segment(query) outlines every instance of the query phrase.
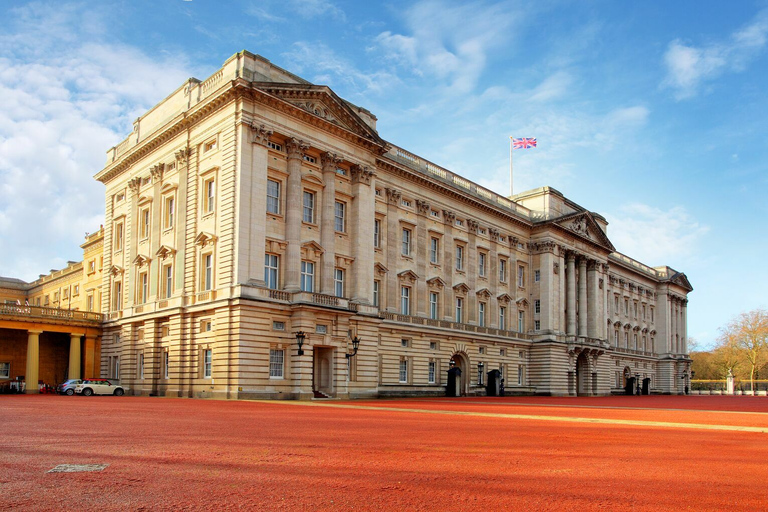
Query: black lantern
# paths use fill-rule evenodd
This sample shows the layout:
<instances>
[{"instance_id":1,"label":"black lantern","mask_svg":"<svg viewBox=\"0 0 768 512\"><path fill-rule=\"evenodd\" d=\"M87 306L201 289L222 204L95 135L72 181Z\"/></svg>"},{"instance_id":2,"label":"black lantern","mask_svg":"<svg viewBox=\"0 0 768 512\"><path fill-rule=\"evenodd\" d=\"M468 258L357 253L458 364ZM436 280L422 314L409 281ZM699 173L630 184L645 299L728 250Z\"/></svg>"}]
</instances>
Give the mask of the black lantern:
<instances>
[{"instance_id":1,"label":"black lantern","mask_svg":"<svg viewBox=\"0 0 768 512\"><path fill-rule=\"evenodd\" d=\"M304 351L302 349L306 336L306 335L303 331L299 331L295 333L296 340L299 348L298 353L299 356L304 355Z\"/></svg>"},{"instance_id":2,"label":"black lantern","mask_svg":"<svg viewBox=\"0 0 768 512\"><path fill-rule=\"evenodd\" d=\"M360 341L359 337L355 336L352 339L353 350L353 354L346 353L345 355L347 359L354 357L357 353L359 347Z\"/></svg>"},{"instance_id":3,"label":"black lantern","mask_svg":"<svg viewBox=\"0 0 768 512\"><path fill-rule=\"evenodd\" d=\"M454 368L456 365L455 360L452 358L449 362L449 366L450 368Z\"/></svg>"}]
</instances>

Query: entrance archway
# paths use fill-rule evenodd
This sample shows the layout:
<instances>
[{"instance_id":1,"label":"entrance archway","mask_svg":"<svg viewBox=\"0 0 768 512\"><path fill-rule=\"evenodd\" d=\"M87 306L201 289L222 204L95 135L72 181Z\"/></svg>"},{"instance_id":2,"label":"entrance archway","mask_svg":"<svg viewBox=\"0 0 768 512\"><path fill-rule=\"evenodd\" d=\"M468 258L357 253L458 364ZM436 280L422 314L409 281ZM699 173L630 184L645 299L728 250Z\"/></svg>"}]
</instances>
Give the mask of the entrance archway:
<instances>
[{"instance_id":1,"label":"entrance archway","mask_svg":"<svg viewBox=\"0 0 768 512\"><path fill-rule=\"evenodd\" d=\"M578 356L576 362L576 384L577 396L585 396L590 394L590 378L589 361L586 352L581 352Z\"/></svg>"},{"instance_id":2,"label":"entrance archway","mask_svg":"<svg viewBox=\"0 0 768 512\"><path fill-rule=\"evenodd\" d=\"M457 396L464 396L468 395L469 389L470 372L469 359L467 355L463 352L456 352L451 358L454 362L454 366L462 372L456 376L457 380Z\"/></svg>"},{"instance_id":3,"label":"entrance archway","mask_svg":"<svg viewBox=\"0 0 768 512\"><path fill-rule=\"evenodd\" d=\"M334 348L328 347L315 346L313 349L313 391L316 397L333 397L335 392L333 374L333 364Z\"/></svg>"}]
</instances>

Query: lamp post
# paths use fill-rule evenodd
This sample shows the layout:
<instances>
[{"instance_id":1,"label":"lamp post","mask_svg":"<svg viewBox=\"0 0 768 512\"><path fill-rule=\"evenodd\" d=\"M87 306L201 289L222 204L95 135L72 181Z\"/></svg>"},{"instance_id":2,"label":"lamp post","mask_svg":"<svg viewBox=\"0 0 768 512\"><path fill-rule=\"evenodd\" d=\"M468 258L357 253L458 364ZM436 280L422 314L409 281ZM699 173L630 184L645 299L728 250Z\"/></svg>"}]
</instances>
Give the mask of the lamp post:
<instances>
[{"instance_id":1,"label":"lamp post","mask_svg":"<svg viewBox=\"0 0 768 512\"><path fill-rule=\"evenodd\" d=\"M635 374L636 384L636 393L638 396L641 395L641 389L640 384L639 373L637 373Z\"/></svg>"},{"instance_id":2,"label":"lamp post","mask_svg":"<svg viewBox=\"0 0 768 512\"><path fill-rule=\"evenodd\" d=\"M306 336L306 335L303 331L299 331L295 333L296 341L298 345L299 349L298 350L298 356L304 355L304 351L302 349Z\"/></svg>"},{"instance_id":3,"label":"lamp post","mask_svg":"<svg viewBox=\"0 0 768 512\"><path fill-rule=\"evenodd\" d=\"M483 376L484 364L482 361L478 363L478 385L483 385Z\"/></svg>"},{"instance_id":4,"label":"lamp post","mask_svg":"<svg viewBox=\"0 0 768 512\"><path fill-rule=\"evenodd\" d=\"M353 349L353 353L346 353L345 356L348 360L349 359L353 357L357 354L360 342L360 341L359 337L355 336L352 339Z\"/></svg>"}]
</instances>

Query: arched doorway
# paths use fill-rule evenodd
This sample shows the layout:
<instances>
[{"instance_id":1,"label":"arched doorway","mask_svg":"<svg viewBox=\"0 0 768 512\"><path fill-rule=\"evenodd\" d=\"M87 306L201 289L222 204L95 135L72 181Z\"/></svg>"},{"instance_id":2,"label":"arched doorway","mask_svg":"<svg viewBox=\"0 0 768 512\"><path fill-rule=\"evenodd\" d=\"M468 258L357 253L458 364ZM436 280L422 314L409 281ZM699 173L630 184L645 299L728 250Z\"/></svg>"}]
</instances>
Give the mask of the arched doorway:
<instances>
[{"instance_id":1,"label":"arched doorway","mask_svg":"<svg viewBox=\"0 0 768 512\"><path fill-rule=\"evenodd\" d=\"M634 394L635 384L635 377L633 377L631 371L629 367L625 367L623 371L623 386L626 394L630 395Z\"/></svg>"},{"instance_id":2,"label":"arched doorway","mask_svg":"<svg viewBox=\"0 0 768 512\"><path fill-rule=\"evenodd\" d=\"M590 378L589 361L586 352L581 352L578 356L576 362L576 384L577 396L585 396L590 394Z\"/></svg>"},{"instance_id":3,"label":"arched doorway","mask_svg":"<svg viewBox=\"0 0 768 512\"><path fill-rule=\"evenodd\" d=\"M468 356L462 352L457 352L450 358L453 362L453 366L462 371L456 377L457 381L456 386L457 384L456 395L459 396L467 396L469 389L470 371L469 360Z\"/></svg>"}]
</instances>

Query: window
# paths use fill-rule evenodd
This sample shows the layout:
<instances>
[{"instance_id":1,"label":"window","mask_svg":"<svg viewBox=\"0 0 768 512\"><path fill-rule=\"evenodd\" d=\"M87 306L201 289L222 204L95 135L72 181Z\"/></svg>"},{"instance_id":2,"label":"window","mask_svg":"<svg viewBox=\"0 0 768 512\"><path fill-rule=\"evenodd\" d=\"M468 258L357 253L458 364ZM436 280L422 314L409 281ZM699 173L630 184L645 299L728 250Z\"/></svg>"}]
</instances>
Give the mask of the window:
<instances>
[{"instance_id":1,"label":"window","mask_svg":"<svg viewBox=\"0 0 768 512\"><path fill-rule=\"evenodd\" d=\"M459 245L460 246L456 246L456 269L459 270L463 270L464 247Z\"/></svg>"},{"instance_id":2,"label":"window","mask_svg":"<svg viewBox=\"0 0 768 512\"><path fill-rule=\"evenodd\" d=\"M401 286L401 314L406 315L410 315L410 288L405 286Z\"/></svg>"},{"instance_id":3,"label":"window","mask_svg":"<svg viewBox=\"0 0 768 512\"><path fill-rule=\"evenodd\" d=\"M273 180L268 180L267 185L267 213L280 214L280 189L281 185L280 182Z\"/></svg>"},{"instance_id":4,"label":"window","mask_svg":"<svg viewBox=\"0 0 768 512\"><path fill-rule=\"evenodd\" d=\"M620 313L619 308L619 299L618 295L615 295L614 298L614 313L618 315Z\"/></svg>"},{"instance_id":5,"label":"window","mask_svg":"<svg viewBox=\"0 0 768 512\"><path fill-rule=\"evenodd\" d=\"M403 227L402 234L402 247L401 251L402 255L406 256L410 256L411 248L410 250L411 244L411 230Z\"/></svg>"},{"instance_id":6,"label":"window","mask_svg":"<svg viewBox=\"0 0 768 512\"><path fill-rule=\"evenodd\" d=\"M73 290L73 296L78 296L79 294L79 285L74 285Z\"/></svg>"},{"instance_id":7,"label":"window","mask_svg":"<svg viewBox=\"0 0 768 512\"><path fill-rule=\"evenodd\" d=\"M619 343L619 332L620 331L616 330L614 332L614 346L618 347Z\"/></svg>"},{"instance_id":8,"label":"window","mask_svg":"<svg viewBox=\"0 0 768 512\"><path fill-rule=\"evenodd\" d=\"M305 261L301 261L301 290L307 292L314 292L314 263Z\"/></svg>"},{"instance_id":9,"label":"window","mask_svg":"<svg viewBox=\"0 0 768 512\"><path fill-rule=\"evenodd\" d=\"M380 248L381 246L381 222L379 219L375 219L374 222L374 248Z\"/></svg>"},{"instance_id":10,"label":"window","mask_svg":"<svg viewBox=\"0 0 768 512\"><path fill-rule=\"evenodd\" d=\"M203 255L203 272L202 291L208 291L213 288L213 255L211 253Z\"/></svg>"},{"instance_id":11,"label":"window","mask_svg":"<svg viewBox=\"0 0 768 512\"><path fill-rule=\"evenodd\" d=\"M166 299L171 297L173 292L173 280L172 265L165 265L163 268L163 294Z\"/></svg>"},{"instance_id":12,"label":"window","mask_svg":"<svg viewBox=\"0 0 768 512\"><path fill-rule=\"evenodd\" d=\"M284 376L284 349L270 349L270 378L278 378L282 379Z\"/></svg>"},{"instance_id":13,"label":"window","mask_svg":"<svg viewBox=\"0 0 768 512\"><path fill-rule=\"evenodd\" d=\"M638 306L637 302L633 302L633 318L637 319L638 315Z\"/></svg>"},{"instance_id":14,"label":"window","mask_svg":"<svg viewBox=\"0 0 768 512\"><path fill-rule=\"evenodd\" d=\"M406 358L401 358L399 365L399 383L406 383L408 376L408 362Z\"/></svg>"},{"instance_id":15,"label":"window","mask_svg":"<svg viewBox=\"0 0 768 512\"><path fill-rule=\"evenodd\" d=\"M140 352L139 356L138 367L138 378L140 379L144 379L144 354Z\"/></svg>"},{"instance_id":16,"label":"window","mask_svg":"<svg viewBox=\"0 0 768 512\"><path fill-rule=\"evenodd\" d=\"M147 207L141 210L139 215L140 223L140 239L145 239L149 237L150 231L150 209Z\"/></svg>"},{"instance_id":17,"label":"window","mask_svg":"<svg viewBox=\"0 0 768 512\"><path fill-rule=\"evenodd\" d=\"M506 282L507 278L507 261L504 259L500 259L499 262L499 281L502 282Z\"/></svg>"},{"instance_id":18,"label":"window","mask_svg":"<svg viewBox=\"0 0 768 512\"><path fill-rule=\"evenodd\" d=\"M326 325L318 324L316 325L315 326L315 332L318 334L328 334L328 326Z\"/></svg>"},{"instance_id":19,"label":"window","mask_svg":"<svg viewBox=\"0 0 768 512\"><path fill-rule=\"evenodd\" d=\"M203 185L204 198L203 205L204 209L204 213L210 213L214 211L215 207L215 180L212 176L211 178L206 179Z\"/></svg>"},{"instance_id":20,"label":"window","mask_svg":"<svg viewBox=\"0 0 768 512\"><path fill-rule=\"evenodd\" d=\"M479 276L484 277L486 276L486 254L484 253L479 253L478 268L478 270Z\"/></svg>"},{"instance_id":21,"label":"window","mask_svg":"<svg viewBox=\"0 0 768 512\"><path fill-rule=\"evenodd\" d=\"M431 341L429 344L430 351L431 350L437 350L437 342Z\"/></svg>"},{"instance_id":22,"label":"window","mask_svg":"<svg viewBox=\"0 0 768 512\"><path fill-rule=\"evenodd\" d=\"M428 366L428 383L433 384L437 381L435 381L436 371L436 363L433 361L429 361Z\"/></svg>"},{"instance_id":23,"label":"window","mask_svg":"<svg viewBox=\"0 0 768 512\"><path fill-rule=\"evenodd\" d=\"M629 337L628 332L625 332L624 335L624 346L625 348L629 348Z\"/></svg>"},{"instance_id":24,"label":"window","mask_svg":"<svg viewBox=\"0 0 768 512\"><path fill-rule=\"evenodd\" d=\"M114 251L120 251L123 249L124 241L124 227L122 222L118 222L115 227L115 236Z\"/></svg>"},{"instance_id":25,"label":"window","mask_svg":"<svg viewBox=\"0 0 768 512\"><path fill-rule=\"evenodd\" d=\"M403 206L410 207L412 206L412 204L410 200L402 199L401 203Z\"/></svg>"},{"instance_id":26,"label":"window","mask_svg":"<svg viewBox=\"0 0 768 512\"><path fill-rule=\"evenodd\" d=\"M163 354L164 375L164 379L169 379L169 351L165 350Z\"/></svg>"},{"instance_id":27,"label":"window","mask_svg":"<svg viewBox=\"0 0 768 512\"><path fill-rule=\"evenodd\" d=\"M499 351L499 355L502 357L506 356L506 349L504 348L500 348Z\"/></svg>"},{"instance_id":28,"label":"window","mask_svg":"<svg viewBox=\"0 0 768 512\"><path fill-rule=\"evenodd\" d=\"M540 314L541 310L541 302L539 299L535 299L534 302L534 311L536 314Z\"/></svg>"},{"instance_id":29,"label":"window","mask_svg":"<svg viewBox=\"0 0 768 512\"><path fill-rule=\"evenodd\" d=\"M278 289L278 256L271 254L265 254L265 261L264 278L267 288L272 289Z\"/></svg>"},{"instance_id":30,"label":"window","mask_svg":"<svg viewBox=\"0 0 768 512\"><path fill-rule=\"evenodd\" d=\"M335 231L341 232L345 232L345 214L346 204L337 200L335 203L334 217L334 221Z\"/></svg>"},{"instance_id":31,"label":"window","mask_svg":"<svg viewBox=\"0 0 768 512\"><path fill-rule=\"evenodd\" d=\"M93 311L94 301L94 297L92 293L87 295L86 302L86 311L90 311L89 312Z\"/></svg>"},{"instance_id":32,"label":"window","mask_svg":"<svg viewBox=\"0 0 768 512\"><path fill-rule=\"evenodd\" d=\"M96 269L95 268L95 260L91 260L89 263L89 273L94 273Z\"/></svg>"},{"instance_id":33,"label":"window","mask_svg":"<svg viewBox=\"0 0 768 512\"><path fill-rule=\"evenodd\" d=\"M637 334L634 334L633 337L633 347L636 351L638 348L638 338Z\"/></svg>"},{"instance_id":34,"label":"window","mask_svg":"<svg viewBox=\"0 0 768 512\"><path fill-rule=\"evenodd\" d=\"M483 361L478 363L477 384L482 386L483 384L484 365Z\"/></svg>"},{"instance_id":35,"label":"window","mask_svg":"<svg viewBox=\"0 0 768 512\"><path fill-rule=\"evenodd\" d=\"M315 211L315 194L311 192L304 191L303 196L303 222L310 223L315 223L314 209Z\"/></svg>"},{"instance_id":36,"label":"window","mask_svg":"<svg viewBox=\"0 0 768 512\"><path fill-rule=\"evenodd\" d=\"M457 298L456 299L455 316L455 320L458 324L459 323L463 322L463 298L459 297Z\"/></svg>"},{"instance_id":37,"label":"window","mask_svg":"<svg viewBox=\"0 0 768 512\"><path fill-rule=\"evenodd\" d=\"M344 270L336 268L334 271L334 289L336 297L344 297Z\"/></svg>"},{"instance_id":38,"label":"window","mask_svg":"<svg viewBox=\"0 0 768 512\"><path fill-rule=\"evenodd\" d=\"M267 144L268 147L275 150L276 151L281 152L282 150L282 145L276 143L271 141L268 141Z\"/></svg>"},{"instance_id":39,"label":"window","mask_svg":"<svg viewBox=\"0 0 768 512\"><path fill-rule=\"evenodd\" d=\"M438 258L439 252L439 239L434 237L430 238L430 263L437 264L439 260Z\"/></svg>"},{"instance_id":40,"label":"window","mask_svg":"<svg viewBox=\"0 0 768 512\"><path fill-rule=\"evenodd\" d=\"M504 330L506 330L506 307L500 305L499 310L499 329Z\"/></svg>"},{"instance_id":41,"label":"window","mask_svg":"<svg viewBox=\"0 0 768 512\"><path fill-rule=\"evenodd\" d=\"M173 228L174 224L175 206L175 196L167 196L164 201L164 228L169 229Z\"/></svg>"},{"instance_id":42,"label":"window","mask_svg":"<svg viewBox=\"0 0 768 512\"><path fill-rule=\"evenodd\" d=\"M524 366L519 364L518 369L518 373L517 384L519 385L523 385L524 379Z\"/></svg>"},{"instance_id":43,"label":"window","mask_svg":"<svg viewBox=\"0 0 768 512\"><path fill-rule=\"evenodd\" d=\"M624 301L624 315L627 316L629 315L629 304L628 299L625 298Z\"/></svg>"},{"instance_id":44,"label":"window","mask_svg":"<svg viewBox=\"0 0 768 512\"><path fill-rule=\"evenodd\" d=\"M654 308L652 307L650 309L650 313L651 321L653 324L654 320Z\"/></svg>"},{"instance_id":45,"label":"window","mask_svg":"<svg viewBox=\"0 0 768 512\"><path fill-rule=\"evenodd\" d=\"M0 362L0 379L10 379L10 362Z\"/></svg>"},{"instance_id":46,"label":"window","mask_svg":"<svg viewBox=\"0 0 768 512\"><path fill-rule=\"evenodd\" d=\"M647 315L645 314L647 313L646 309L646 305L644 303L642 306L642 319L645 320L646 320Z\"/></svg>"},{"instance_id":47,"label":"window","mask_svg":"<svg viewBox=\"0 0 768 512\"><path fill-rule=\"evenodd\" d=\"M438 293L434 292L430 292L429 296L430 306L430 319L438 319Z\"/></svg>"},{"instance_id":48,"label":"window","mask_svg":"<svg viewBox=\"0 0 768 512\"><path fill-rule=\"evenodd\" d=\"M113 286L113 310L118 311L122 309L122 281L116 281Z\"/></svg>"},{"instance_id":49,"label":"window","mask_svg":"<svg viewBox=\"0 0 768 512\"><path fill-rule=\"evenodd\" d=\"M536 282L540 282L540 270L535 270L534 273L534 281Z\"/></svg>"},{"instance_id":50,"label":"window","mask_svg":"<svg viewBox=\"0 0 768 512\"><path fill-rule=\"evenodd\" d=\"M285 329L285 322L281 321L273 321L273 330L280 331L284 331Z\"/></svg>"},{"instance_id":51,"label":"window","mask_svg":"<svg viewBox=\"0 0 768 512\"><path fill-rule=\"evenodd\" d=\"M148 276L147 272L143 272L139 274L139 281L138 285L139 287L137 301L138 303L143 304L147 302L148 294Z\"/></svg>"},{"instance_id":52,"label":"window","mask_svg":"<svg viewBox=\"0 0 768 512\"><path fill-rule=\"evenodd\" d=\"M316 158L308 155L304 155L303 158L307 162L315 164L316 162Z\"/></svg>"},{"instance_id":53,"label":"window","mask_svg":"<svg viewBox=\"0 0 768 512\"><path fill-rule=\"evenodd\" d=\"M525 315L524 311L520 310L522 311L518 311L518 332L522 333L525 332Z\"/></svg>"},{"instance_id":54,"label":"window","mask_svg":"<svg viewBox=\"0 0 768 512\"><path fill-rule=\"evenodd\" d=\"M203 352L203 378L212 378L212 349L205 349Z\"/></svg>"},{"instance_id":55,"label":"window","mask_svg":"<svg viewBox=\"0 0 768 512\"><path fill-rule=\"evenodd\" d=\"M109 356L109 378L120 379L120 363L119 356Z\"/></svg>"},{"instance_id":56,"label":"window","mask_svg":"<svg viewBox=\"0 0 768 512\"><path fill-rule=\"evenodd\" d=\"M205 153L213 150L217 148L217 143L216 139L214 139L207 142L203 145L203 152Z\"/></svg>"},{"instance_id":57,"label":"window","mask_svg":"<svg viewBox=\"0 0 768 512\"><path fill-rule=\"evenodd\" d=\"M380 281L378 280L374 280L373 285L373 304L375 307L379 307L380 302L379 298L380 294Z\"/></svg>"},{"instance_id":58,"label":"window","mask_svg":"<svg viewBox=\"0 0 768 512\"><path fill-rule=\"evenodd\" d=\"M522 266L518 266L518 286L521 287L525 287L525 268Z\"/></svg>"},{"instance_id":59,"label":"window","mask_svg":"<svg viewBox=\"0 0 768 512\"><path fill-rule=\"evenodd\" d=\"M478 353L481 354L485 354L485 347L481 346L479 346L478 349Z\"/></svg>"},{"instance_id":60,"label":"window","mask_svg":"<svg viewBox=\"0 0 768 512\"><path fill-rule=\"evenodd\" d=\"M535 331L539 331L541 327L541 325L540 320L534 320L534 329Z\"/></svg>"},{"instance_id":61,"label":"window","mask_svg":"<svg viewBox=\"0 0 768 512\"><path fill-rule=\"evenodd\" d=\"M405 348L409 347L409 339L405 338L402 338L401 341L401 347Z\"/></svg>"},{"instance_id":62,"label":"window","mask_svg":"<svg viewBox=\"0 0 768 512\"><path fill-rule=\"evenodd\" d=\"M116 202L122 202L125 198L125 193L123 192L116 194L115 199L116 197Z\"/></svg>"},{"instance_id":63,"label":"window","mask_svg":"<svg viewBox=\"0 0 768 512\"><path fill-rule=\"evenodd\" d=\"M486 305L483 301L478 304L478 325L483 328L486 324Z\"/></svg>"}]
</instances>

